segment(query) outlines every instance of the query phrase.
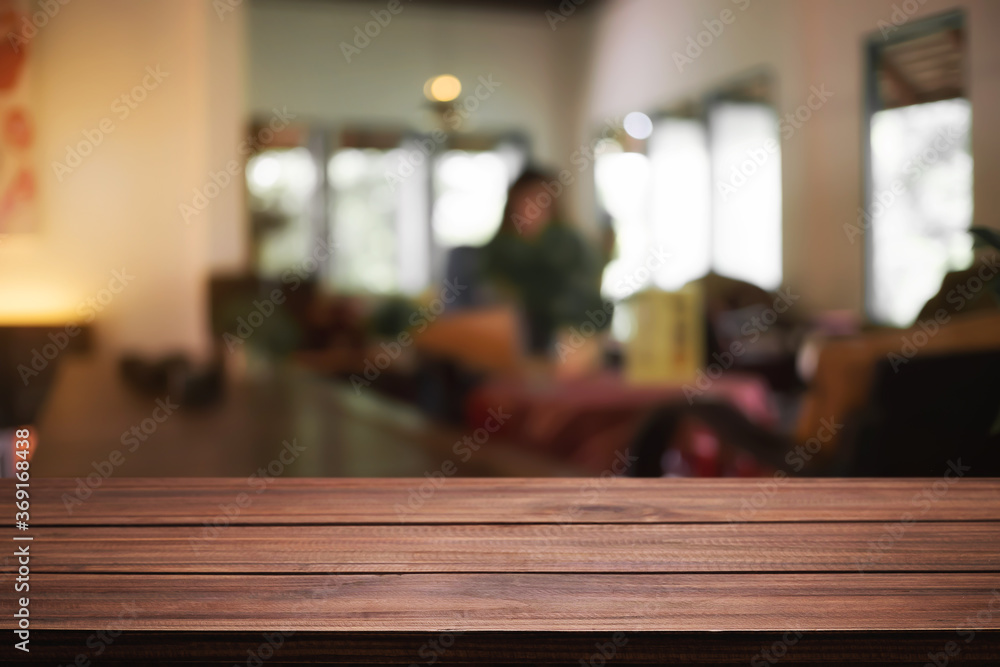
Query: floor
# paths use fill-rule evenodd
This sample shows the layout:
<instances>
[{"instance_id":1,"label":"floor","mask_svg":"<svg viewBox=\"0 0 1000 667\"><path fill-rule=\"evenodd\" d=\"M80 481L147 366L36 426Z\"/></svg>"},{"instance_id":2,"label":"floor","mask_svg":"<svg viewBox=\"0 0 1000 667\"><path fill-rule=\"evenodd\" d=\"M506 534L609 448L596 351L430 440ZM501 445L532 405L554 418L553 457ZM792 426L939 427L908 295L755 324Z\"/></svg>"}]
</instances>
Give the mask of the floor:
<instances>
[{"instance_id":1,"label":"floor","mask_svg":"<svg viewBox=\"0 0 1000 667\"><path fill-rule=\"evenodd\" d=\"M432 423L413 407L388 399L371 389L358 394L349 386L292 366L267 365L231 373L222 404L206 410L174 409L170 398L138 395L123 383L112 360L76 356L65 358L37 425L39 444L31 468L37 477L132 476L249 476L262 471L288 477L388 477L437 475L474 476L562 476L576 474L572 468L519 450L492 438L471 455L464 448L457 455L453 446L467 434L458 428Z\"/></svg>"}]
</instances>

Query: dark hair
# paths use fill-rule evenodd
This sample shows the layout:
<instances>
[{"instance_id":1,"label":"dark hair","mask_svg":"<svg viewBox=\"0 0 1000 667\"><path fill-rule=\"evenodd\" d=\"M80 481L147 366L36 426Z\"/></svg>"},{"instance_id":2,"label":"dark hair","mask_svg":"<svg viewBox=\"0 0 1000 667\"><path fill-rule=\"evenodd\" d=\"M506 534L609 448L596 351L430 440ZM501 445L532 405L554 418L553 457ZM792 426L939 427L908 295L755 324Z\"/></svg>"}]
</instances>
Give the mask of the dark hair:
<instances>
[{"instance_id":1,"label":"dark hair","mask_svg":"<svg viewBox=\"0 0 1000 667\"><path fill-rule=\"evenodd\" d=\"M553 171L530 165L525 168L514 182L509 187L501 224L499 232L517 231L513 215L513 205L518 195L531 185L543 183L555 183L561 188L566 187L559 182L559 176ZM556 196L550 195L552 199L552 220L559 219L558 213L559 209L556 205Z\"/></svg>"}]
</instances>

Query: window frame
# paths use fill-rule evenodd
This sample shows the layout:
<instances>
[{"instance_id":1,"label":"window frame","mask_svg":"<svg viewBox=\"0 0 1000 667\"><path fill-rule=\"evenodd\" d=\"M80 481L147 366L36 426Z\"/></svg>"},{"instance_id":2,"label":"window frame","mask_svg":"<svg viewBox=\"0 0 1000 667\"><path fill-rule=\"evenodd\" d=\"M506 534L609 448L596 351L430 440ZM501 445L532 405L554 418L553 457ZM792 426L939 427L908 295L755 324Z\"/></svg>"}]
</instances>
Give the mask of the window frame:
<instances>
[{"instance_id":1,"label":"window frame","mask_svg":"<svg viewBox=\"0 0 1000 667\"><path fill-rule=\"evenodd\" d=\"M966 12L960 8L917 19L899 26L891 35L884 36L882 32L872 32L865 38L863 46L862 71L863 88L862 103L861 153L862 157L861 186L863 211L871 220L874 191L874 157L871 139L872 121L875 114L882 109L878 72L879 55L883 48L950 29L966 29ZM870 227L863 232L862 292L864 316L867 322L873 324L886 324L873 310L875 302L874 281L875 271L874 262L875 258L874 235ZM963 69L963 81L968 81L968 57L963 57L961 65ZM966 86L964 98L969 99Z\"/></svg>"}]
</instances>

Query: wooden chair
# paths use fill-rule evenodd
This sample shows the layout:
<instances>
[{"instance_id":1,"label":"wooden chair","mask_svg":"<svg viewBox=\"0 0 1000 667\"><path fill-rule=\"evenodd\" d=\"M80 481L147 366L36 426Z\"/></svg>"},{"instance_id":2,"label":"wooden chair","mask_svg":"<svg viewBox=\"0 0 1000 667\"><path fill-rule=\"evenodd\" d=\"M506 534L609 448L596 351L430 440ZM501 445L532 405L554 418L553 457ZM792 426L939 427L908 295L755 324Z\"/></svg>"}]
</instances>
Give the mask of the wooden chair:
<instances>
[{"instance_id":1,"label":"wooden chair","mask_svg":"<svg viewBox=\"0 0 1000 667\"><path fill-rule=\"evenodd\" d=\"M848 338L828 341L820 352L816 371L807 391L793 436L787 439L753 423L729 405L701 401L690 407L686 401L665 405L652 412L634 441L634 448L642 453L633 473L639 476L660 476L664 454L688 418L705 422L725 444L753 454L758 460L795 473L817 475L898 474L934 474L931 463L949 450L959 456L964 451L977 451L984 464L971 474L1000 474L992 468L989 435L982 432L983 442L965 436L955 427L955 439L946 440L941 432L919 445L920 449L908 460L895 435L902 433L902 412L888 405L892 396L908 388L899 382L919 383L928 390L921 396L928 406L954 392L953 386L971 382L982 384L982 379L969 373L969 354L1000 352L1000 313L973 313L932 327L927 323L902 330L879 330ZM965 414L958 405L947 418L938 412L938 419L962 419ZM983 354L978 364L992 363L993 355ZM893 377L901 367L909 371L904 379ZM922 410L917 393L912 400L914 411ZM976 413L977 428L981 429L981 414Z\"/></svg>"}]
</instances>

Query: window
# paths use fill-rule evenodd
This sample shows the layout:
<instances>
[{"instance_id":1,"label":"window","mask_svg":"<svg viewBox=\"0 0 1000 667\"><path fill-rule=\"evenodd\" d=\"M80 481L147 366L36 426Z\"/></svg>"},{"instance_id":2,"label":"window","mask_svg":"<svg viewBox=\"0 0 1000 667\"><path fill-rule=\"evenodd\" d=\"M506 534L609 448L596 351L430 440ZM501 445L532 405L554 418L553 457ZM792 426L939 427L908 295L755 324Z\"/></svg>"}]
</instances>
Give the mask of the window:
<instances>
[{"instance_id":1,"label":"window","mask_svg":"<svg viewBox=\"0 0 1000 667\"><path fill-rule=\"evenodd\" d=\"M644 145L625 136L600 141L596 152L595 179L599 203L616 233L616 255L604 275L604 293L618 299L649 286L673 291L711 271L770 289L779 287L782 276L782 203L779 119L774 109L762 100L770 98L770 76L760 73L707 98L703 110L690 106L682 113L664 116L653 122L652 131ZM667 254L666 262L650 262L650 254L652 249Z\"/></svg>"},{"instance_id":2,"label":"window","mask_svg":"<svg viewBox=\"0 0 1000 667\"><path fill-rule=\"evenodd\" d=\"M442 276L445 251L457 246L485 244L494 235L500 224L508 187L521 170L527 152L523 148L484 138L464 139L475 147L445 148L426 137L414 136L399 140L394 147L373 148L343 147L330 158L329 168L331 237L336 245L330 284L336 290L382 294L418 294Z\"/></svg>"},{"instance_id":3,"label":"window","mask_svg":"<svg viewBox=\"0 0 1000 667\"><path fill-rule=\"evenodd\" d=\"M869 64L868 101L870 112L868 131L869 153L865 211L859 226L865 230L867 267L866 300L870 318L880 322L901 326L912 325L926 301L938 291L945 273L969 267L972 261L972 240L966 232L972 220L971 106L963 94L963 16L954 13L905 26L885 39L879 34L868 46Z\"/></svg>"},{"instance_id":4,"label":"window","mask_svg":"<svg viewBox=\"0 0 1000 667\"><path fill-rule=\"evenodd\" d=\"M400 159L400 151L371 148L342 148L334 153L328 163L328 177L331 194L329 201L329 218L332 224L331 235L335 251L330 273L332 285L346 292L392 293L400 290L400 261L402 252L396 240L402 188L393 190L385 177L385 173L395 173Z\"/></svg>"},{"instance_id":5,"label":"window","mask_svg":"<svg viewBox=\"0 0 1000 667\"><path fill-rule=\"evenodd\" d=\"M445 251L460 245L483 245L498 231L509 185L519 175L528 154L526 142L519 137L503 138L464 135L450 140L453 147L438 144L429 137L387 131L347 130L334 135L318 129L302 127L283 139L284 145L266 148L249 160L246 173L249 204L253 222L256 270L260 275L275 278L288 269L299 269L318 244L332 243L333 251L328 264L319 270L326 288L336 291L373 294L419 294L442 276Z\"/></svg>"},{"instance_id":6,"label":"window","mask_svg":"<svg viewBox=\"0 0 1000 667\"><path fill-rule=\"evenodd\" d=\"M383 140L366 142L383 147L343 146L333 152L328 164L328 216L329 236L335 246L329 273L329 287L337 291L378 294L418 294L430 284L430 246L428 226L427 159L416 146L416 139L396 139L389 142Z\"/></svg>"},{"instance_id":7,"label":"window","mask_svg":"<svg viewBox=\"0 0 1000 667\"><path fill-rule=\"evenodd\" d=\"M641 282L648 282L651 277L649 271L640 271L650 249L651 228L648 217L649 171L649 160L645 154L625 150L619 141L612 139L603 139L595 146L595 183L599 204L606 213L615 234L615 258L606 266L602 282L602 290L607 297L614 299L623 299L639 289Z\"/></svg>"},{"instance_id":8,"label":"window","mask_svg":"<svg viewBox=\"0 0 1000 667\"><path fill-rule=\"evenodd\" d=\"M310 211L317 180L316 164L308 148L304 147L266 149L250 159L246 170L249 204L256 243L256 259L258 272L263 276L272 278L295 265L308 254L313 234Z\"/></svg>"},{"instance_id":9,"label":"window","mask_svg":"<svg viewBox=\"0 0 1000 667\"><path fill-rule=\"evenodd\" d=\"M523 168L523 153L512 147L502 145L493 150L477 151L447 150L438 155L434 163L433 184L434 196L432 224L435 244L444 250L459 246L482 246L492 238L500 226L508 188Z\"/></svg>"},{"instance_id":10,"label":"window","mask_svg":"<svg viewBox=\"0 0 1000 667\"><path fill-rule=\"evenodd\" d=\"M663 248L684 248L682 253L673 252L669 262L658 273L656 284L663 289L673 290L706 274L711 266L711 238L712 210L711 173L707 131L702 121L688 118L666 118L655 123L649 146L653 187L651 219L653 224L652 236L654 244Z\"/></svg>"},{"instance_id":11,"label":"window","mask_svg":"<svg viewBox=\"0 0 1000 667\"><path fill-rule=\"evenodd\" d=\"M713 179L712 233L711 248L712 265L717 273L755 284L771 291L780 286L782 275L782 199L778 120L776 112L768 105L750 102L719 102L709 107L709 125Z\"/></svg>"}]
</instances>

